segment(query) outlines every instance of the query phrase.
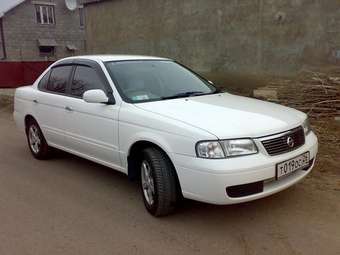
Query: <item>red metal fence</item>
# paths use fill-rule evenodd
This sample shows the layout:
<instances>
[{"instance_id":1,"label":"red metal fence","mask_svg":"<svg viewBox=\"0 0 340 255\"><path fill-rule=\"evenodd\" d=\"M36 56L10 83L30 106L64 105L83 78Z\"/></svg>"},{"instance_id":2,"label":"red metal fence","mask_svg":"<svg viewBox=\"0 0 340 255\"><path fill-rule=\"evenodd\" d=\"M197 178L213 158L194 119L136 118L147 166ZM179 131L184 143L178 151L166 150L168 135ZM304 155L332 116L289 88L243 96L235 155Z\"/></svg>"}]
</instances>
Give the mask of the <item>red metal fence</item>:
<instances>
[{"instance_id":1,"label":"red metal fence","mask_svg":"<svg viewBox=\"0 0 340 255\"><path fill-rule=\"evenodd\" d=\"M0 62L0 88L15 88L20 86L29 85L33 83L36 79L49 65L54 62Z\"/></svg>"}]
</instances>

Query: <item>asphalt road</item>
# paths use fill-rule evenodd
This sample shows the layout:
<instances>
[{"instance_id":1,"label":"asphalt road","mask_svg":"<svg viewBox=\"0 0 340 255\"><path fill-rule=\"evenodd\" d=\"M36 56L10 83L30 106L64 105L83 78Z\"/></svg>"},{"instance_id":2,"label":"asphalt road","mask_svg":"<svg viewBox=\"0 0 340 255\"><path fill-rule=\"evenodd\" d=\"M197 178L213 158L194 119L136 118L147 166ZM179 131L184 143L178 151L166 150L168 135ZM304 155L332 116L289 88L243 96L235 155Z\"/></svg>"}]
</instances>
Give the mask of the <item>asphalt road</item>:
<instances>
[{"instance_id":1,"label":"asphalt road","mask_svg":"<svg viewBox=\"0 0 340 255\"><path fill-rule=\"evenodd\" d=\"M240 205L224 206L215 206L186 200L175 215L160 219L152 217L146 212L136 183L129 182L125 176L112 170L68 154L61 153L49 161L37 161L30 155L24 135L16 131L10 113L0 110L0 253L5 255L20 254L44 255L53 254L203 254L340 254L340 198L338 192L315 188L308 179L281 193L264 199Z\"/></svg>"}]
</instances>

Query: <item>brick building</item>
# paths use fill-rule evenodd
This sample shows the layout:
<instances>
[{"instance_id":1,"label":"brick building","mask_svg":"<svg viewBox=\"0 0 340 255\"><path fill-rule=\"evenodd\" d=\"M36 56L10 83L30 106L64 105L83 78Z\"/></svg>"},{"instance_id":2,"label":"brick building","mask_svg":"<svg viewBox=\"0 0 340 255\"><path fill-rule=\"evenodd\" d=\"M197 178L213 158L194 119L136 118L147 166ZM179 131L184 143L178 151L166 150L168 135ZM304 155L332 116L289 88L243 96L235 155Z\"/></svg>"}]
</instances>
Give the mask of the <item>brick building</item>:
<instances>
[{"instance_id":1,"label":"brick building","mask_svg":"<svg viewBox=\"0 0 340 255\"><path fill-rule=\"evenodd\" d=\"M47 65L56 60L67 56L84 54L86 46L85 39L83 10L82 5L78 5L76 9L72 11L67 8L64 0L0 0L0 87L22 85L30 83Z\"/></svg>"}]
</instances>

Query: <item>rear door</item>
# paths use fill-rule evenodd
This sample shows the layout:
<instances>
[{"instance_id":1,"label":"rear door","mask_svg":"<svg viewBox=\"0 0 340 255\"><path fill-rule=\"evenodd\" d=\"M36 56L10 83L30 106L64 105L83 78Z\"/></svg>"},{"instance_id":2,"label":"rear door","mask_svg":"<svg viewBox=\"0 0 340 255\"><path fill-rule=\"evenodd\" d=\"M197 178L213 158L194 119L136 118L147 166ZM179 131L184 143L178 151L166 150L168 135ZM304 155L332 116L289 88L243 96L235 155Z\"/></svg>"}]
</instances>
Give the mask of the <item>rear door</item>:
<instances>
[{"instance_id":1,"label":"rear door","mask_svg":"<svg viewBox=\"0 0 340 255\"><path fill-rule=\"evenodd\" d=\"M108 96L112 95L112 90L100 66L93 61L87 61L83 60L75 63L72 77L68 91L68 96L65 102L66 115L65 120L65 126L67 135L66 140L67 147L77 154L87 157L108 166L117 168L121 165L118 152L118 119L119 105L114 104L87 103L82 98L85 91L93 89L102 89Z\"/></svg>"},{"instance_id":2,"label":"rear door","mask_svg":"<svg viewBox=\"0 0 340 255\"><path fill-rule=\"evenodd\" d=\"M37 97L34 101L34 112L35 110L37 120L48 143L53 146L64 146L64 138L65 128L64 124L65 120L65 100L68 84L70 80L72 71L72 65L59 65L51 68L49 72L43 77L38 85L38 90Z\"/></svg>"}]
</instances>

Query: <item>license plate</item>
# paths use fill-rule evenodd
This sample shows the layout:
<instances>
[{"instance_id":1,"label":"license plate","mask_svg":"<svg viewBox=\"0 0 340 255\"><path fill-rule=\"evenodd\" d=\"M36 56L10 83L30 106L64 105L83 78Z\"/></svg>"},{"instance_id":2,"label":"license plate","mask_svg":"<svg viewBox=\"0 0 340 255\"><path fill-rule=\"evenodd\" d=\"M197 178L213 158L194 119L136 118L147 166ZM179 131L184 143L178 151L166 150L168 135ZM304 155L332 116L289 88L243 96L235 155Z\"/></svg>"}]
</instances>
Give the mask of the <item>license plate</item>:
<instances>
[{"instance_id":1,"label":"license plate","mask_svg":"<svg viewBox=\"0 0 340 255\"><path fill-rule=\"evenodd\" d=\"M309 165L310 158L310 154L311 153L307 152L303 154L294 158L281 163L277 164L276 169L276 175L277 179L290 174L297 170L298 170L305 167Z\"/></svg>"}]
</instances>

